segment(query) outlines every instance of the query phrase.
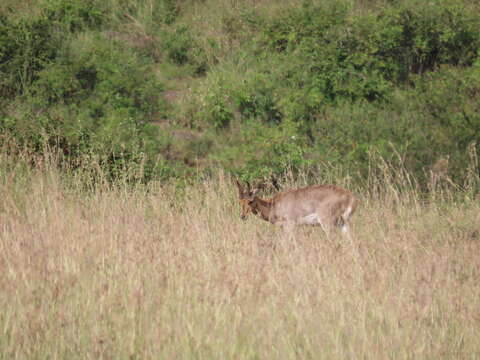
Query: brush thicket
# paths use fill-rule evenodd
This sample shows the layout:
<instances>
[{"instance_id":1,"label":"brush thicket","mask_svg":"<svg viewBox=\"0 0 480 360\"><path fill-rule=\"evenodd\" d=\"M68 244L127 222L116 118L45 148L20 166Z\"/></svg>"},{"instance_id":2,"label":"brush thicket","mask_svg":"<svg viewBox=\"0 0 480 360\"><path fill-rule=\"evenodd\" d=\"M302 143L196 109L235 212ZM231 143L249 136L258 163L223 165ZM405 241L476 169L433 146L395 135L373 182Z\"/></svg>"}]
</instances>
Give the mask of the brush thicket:
<instances>
[{"instance_id":1,"label":"brush thicket","mask_svg":"<svg viewBox=\"0 0 480 360\"><path fill-rule=\"evenodd\" d=\"M221 172L213 179L181 188L156 183L133 185L129 182L110 183L97 181L95 186L84 187L86 176L74 178L75 171L59 173L53 155L37 161L42 166L32 167L18 153L15 162L7 154L1 157L0 257L0 358L219 358L439 358L463 358L480 354L478 331L480 324L480 232L480 205L471 192L454 187L445 182L435 194L424 195L408 174L377 161L377 169L363 185L350 184L363 203L353 217L354 237L351 242L339 236L328 240L319 228L298 228L294 240L286 238L280 230L256 218L240 221L233 180ZM299 177L279 181L285 187L303 185L310 179ZM337 184L348 185L348 178L337 178ZM90 175L101 180L101 173Z\"/></svg>"}]
</instances>

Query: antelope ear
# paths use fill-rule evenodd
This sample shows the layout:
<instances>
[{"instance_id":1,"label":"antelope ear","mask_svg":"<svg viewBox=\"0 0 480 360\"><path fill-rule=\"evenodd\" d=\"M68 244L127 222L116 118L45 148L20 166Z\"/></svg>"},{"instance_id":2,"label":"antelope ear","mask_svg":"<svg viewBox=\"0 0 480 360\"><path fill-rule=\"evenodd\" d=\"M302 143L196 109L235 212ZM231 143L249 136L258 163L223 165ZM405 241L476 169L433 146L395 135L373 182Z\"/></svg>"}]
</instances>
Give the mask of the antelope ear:
<instances>
[{"instance_id":1,"label":"antelope ear","mask_svg":"<svg viewBox=\"0 0 480 360\"><path fill-rule=\"evenodd\" d=\"M244 194L244 190L240 182L237 179L235 180L238 190L240 196Z\"/></svg>"}]
</instances>

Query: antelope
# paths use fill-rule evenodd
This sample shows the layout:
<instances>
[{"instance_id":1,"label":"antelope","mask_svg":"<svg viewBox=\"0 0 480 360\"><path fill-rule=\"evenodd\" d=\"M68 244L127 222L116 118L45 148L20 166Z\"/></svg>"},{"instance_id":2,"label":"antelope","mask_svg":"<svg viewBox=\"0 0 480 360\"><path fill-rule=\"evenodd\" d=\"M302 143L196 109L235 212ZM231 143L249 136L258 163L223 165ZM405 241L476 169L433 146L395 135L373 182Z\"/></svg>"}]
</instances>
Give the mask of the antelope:
<instances>
[{"instance_id":1,"label":"antelope","mask_svg":"<svg viewBox=\"0 0 480 360\"><path fill-rule=\"evenodd\" d=\"M241 209L241 219L245 220L250 213L260 216L264 220L281 227L290 234L296 225L308 225L321 226L328 238L334 226L339 226L344 234L350 237L349 220L355 211L359 201L350 191L334 185L315 185L303 188L290 190L278 193L272 199L262 199L257 196L259 190L258 186L252 190L248 181L246 188L236 179Z\"/></svg>"}]
</instances>

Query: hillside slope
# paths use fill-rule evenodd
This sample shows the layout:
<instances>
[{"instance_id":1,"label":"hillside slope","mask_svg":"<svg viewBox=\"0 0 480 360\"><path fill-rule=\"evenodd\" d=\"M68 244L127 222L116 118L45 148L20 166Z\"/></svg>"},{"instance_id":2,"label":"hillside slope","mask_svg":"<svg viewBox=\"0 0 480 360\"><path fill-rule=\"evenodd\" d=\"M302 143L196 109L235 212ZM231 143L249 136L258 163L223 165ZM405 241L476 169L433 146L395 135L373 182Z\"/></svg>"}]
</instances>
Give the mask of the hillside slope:
<instances>
[{"instance_id":1,"label":"hillside slope","mask_svg":"<svg viewBox=\"0 0 480 360\"><path fill-rule=\"evenodd\" d=\"M373 156L396 162L427 183L430 169L440 159L449 157L448 175L459 184L465 181L464 177L479 151L476 147L480 132L480 106L477 98L480 90L480 4L464 0L432 1L287 1L165 0L123 1L117 0L72 2L64 0L6 1L0 8L0 131L3 139L35 154L57 148L66 163L83 168L94 162L114 179L129 170L146 179L194 176L219 167L248 179L302 168L317 174L333 168L359 179L366 175Z\"/></svg>"}]
</instances>

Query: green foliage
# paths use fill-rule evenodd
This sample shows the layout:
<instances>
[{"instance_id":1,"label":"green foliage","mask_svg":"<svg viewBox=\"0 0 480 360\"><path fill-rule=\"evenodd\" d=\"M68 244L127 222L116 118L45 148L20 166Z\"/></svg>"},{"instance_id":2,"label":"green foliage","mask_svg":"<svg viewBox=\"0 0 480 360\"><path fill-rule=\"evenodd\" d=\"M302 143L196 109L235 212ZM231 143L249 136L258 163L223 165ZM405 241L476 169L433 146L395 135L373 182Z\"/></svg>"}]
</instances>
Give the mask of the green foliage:
<instances>
[{"instance_id":1,"label":"green foliage","mask_svg":"<svg viewBox=\"0 0 480 360\"><path fill-rule=\"evenodd\" d=\"M62 150L71 159L88 154L93 154L114 173L130 162L139 162L144 155L154 156L158 149L155 144L156 128L149 124L153 116L163 110L158 95L163 88L152 77L148 76L148 67L132 53L125 53L113 44L99 38L86 37L73 41L61 51L56 62L46 67L39 73L34 88L33 109L42 114L32 123L32 112L16 120L14 127L9 129L12 133L20 134L19 127L29 128L29 134L37 134L36 138L31 136L20 139L38 149L46 140Z\"/></svg>"},{"instance_id":2,"label":"green foliage","mask_svg":"<svg viewBox=\"0 0 480 360\"><path fill-rule=\"evenodd\" d=\"M328 107L311 127L311 154L321 162L332 163L341 163L351 170L351 174L367 175L370 167L369 160L372 151L388 160L397 159L400 153L402 164L416 174L420 179L427 175L429 166L434 163L441 157L448 154L452 160L449 171L451 177L460 180L464 175L464 171L470 160L466 150L479 140L480 130L479 107L477 99L479 88L476 69L461 70L450 67L445 67L434 73L420 77L415 80L415 88L397 91L389 103L382 106L367 102L358 102L351 104L344 104L340 107Z\"/></svg>"},{"instance_id":3,"label":"green foliage","mask_svg":"<svg viewBox=\"0 0 480 360\"><path fill-rule=\"evenodd\" d=\"M467 7L458 2L449 2L445 5L436 2L422 3L392 7L380 13L352 17L348 16L348 8L343 2L334 2L328 5L316 6L307 1L304 6L286 12L265 27L262 44L266 44L269 51L275 51L283 54L279 71L284 77L281 81L290 88L303 93L302 98L308 99L311 92L317 98L330 103L345 99L352 101L363 99L370 101L382 101L388 99L392 85L404 80L411 74L423 73L434 69L442 64L463 65L472 64L480 47L480 19L478 15L468 11Z\"/></svg>"},{"instance_id":4,"label":"green foliage","mask_svg":"<svg viewBox=\"0 0 480 360\"><path fill-rule=\"evenodd\" d=\"M374 152L387 159L402 154L404 164L421 177L425 174L429 165L445 154L451 154L456 163L451 169L451 176L460 178L468 160L465 149L479 137L477 113L478 107L473 94L477 93L473 72L446 68L441 66L471 66L475 60L480 46L480 16L462 1L434 2L410 2L351 17L351 6L340 1L318 6L309 1L296 8L288 8L275 17L262 23L259 39L253 50L255 58L248 58L242 53L237 66L221 68L221 81L206 79L206 85L201 94L201 117L217 128L232 125L232 121L239 120L243 127L259 126L262 130L245 135L246 148L235 143L224 144L231 149L229 162L242 153L247 173L266 167L277 172L286 162L280 159L277 165L275 158L282 159L283 152L274 147L269 147L269 162L260 156L262 146L255 139L263 137L275 137L268 128L257 123L295 123L296 135L304 140L301 153L316 161L331 163L342 163L354 173L364 174L368 173L370 153ZM454 101L448 100L452 93L458 94ZM303 166L301 162L291 164Z\"/></svg>"},{"instance_id":5,"label":"green foliage","mask_svg":"<svg viewBox=\"0 0 480 360\"><path fill-rule=\"evenodd\" d=\"M241 83L233 94L234 96L234 102L236 107L244 119L258 119L266 123L277 123L281 120L282 116L276 101L274 83L269 75L264 73L252 73Z\"/></svg>"},{"instance_id":6,"label":"green foliage","mask_svg":"<svg viewBox=\"0 0 480 360\"><path fill-rule=\"evenodd\" d=\"M338 25L344 23L348 13L346 3L340 1L332 2L324 6L315 6L311 1L305 1L301 7L296 8L294 7L285 9L280 15L265 25L263 33L265 41L270 48L275 51L291 53L301 46L307 41L314 40L325 42L325 38L333 28Z\"/></svg>"},{"instance_id":7,"label":"green foliage","mask_svg":"<svg viewBox=\"0 0 480 360\"><path fill-rule=\"evenodd\" d=\"M166 24L169 25L173 24L177 18L179 14L179 9L177 5L175 0L165 0L161 1L156 1L154 5L156 6L155 11L155 16L154 20L161 21Z\"/></svg>"},{"instance_id":8,"label":"green foliage","mask_svg":"<svg viewBox=\"0 0 480 360\"><path fill-rule=\"evenodd\" d=\"M16 23L11 22L8 18L0 15L0 92L3 96L12 97L16 94L28 92L29 86L36 80L38 71L55 58L59 42L52 32L53 30L51 23L44 19L23 19Z\"/></svg>"},{"instance_id":9,"label":"green foliage","mask_svg":"<svg viewBox=\"0 0 480 360\"><path fill-rule=\"evenodd\" d=\"M372 153L406 168L420 178L425 177L429 168L439 157L450 155L449 177L461 181L466 169L478 152L473 144L479 143L480 126L478 98L480 78L480 5L464 0L352 2L346 1L262 2L253 8L247 1L234 3L162 0L128 0L88 1L43 0L31 6L30 12L5 11L0 17L0 135L12 138L35 154L47 147L57 148L69 162L82 168L86 158L93 159L113 179L130 170L146 178L178 176L200 172L219 165L245 179L325 164L344 167L353 176L364 177L370 170Z\"/></svg>"},{"instance_id":10,"label":"green foliage","mask_svg":"<svg viewBox=\"0 0 480 360\"><path fill-rule=\"evenodd\" d=\"M189 59L188 53L193 43L193 38L189 32L187 27L180 27L170 34L166 34L164 41L164 47L170 60L179 65L185 65Z\"/></svg>"},{"instance_id":11,"label":"green foliage","mask_svg":"<svg viewBox=\"0 0 480 360\"><path fill-rule=\"evenodd\" d=\"M478 60L475 68L462 71L451 67L443 68L417 80L415 98L411 100L418 109L418 117L423 120L424 136L417 145L425 147L423 151L429 153L444 154L450 154L452 160L452 171L459 177L468 165L469 160L467 152L471 144L478 143L480 139L480 104L478 100L480 89Z\"/></svg>"},{"instance_id":12,"label":"green foliage","mask_svg":"<svg viewBox=\"0 0 480 360\"><path fill-rule=\"evenodd\" d=\"M174 27L173 31L167 31L162 34L163 39L162 46L167 55L169 60L178 65L189 65L193 67L193 72L198 75L204 74L207 69L207 63L206 56L202 48L201 48L189 29L185 26Z\"/></svg>"},{"instance_id":13,"label":"green foliage","mask_svg":"<svg viewBox=\"0 0 480 360\"><path fill-rule=\"evenodd\" d=\"M227 127L233 118L233 114L228 105L226 98L217 92L213 92L215 93L207 94L204 98L208 105L208 110L204 113L209 121L214 127L218 129Z\"/></svg>"},{"instance_id":14,"label":"green foliage","mask_svg":"<svg viewBox=\"0 0 480 360\"><path fill-rule=\"evenodd\" d=\"M266 126L261 123L256 121L248 122L248 126L242 127L241 131L230 136L222 141L221 146L223 150L214 154L214 159L226 169L241 176L246 180L265 177L271 174L282 174L288 169L297 170L309 165L310 161L304 157L305 151L305 139L299 134L297 124L290 122L284 122L280 126L270 125Z\"/></svg>"},{"instance_id":15,"label":"green foliage","mask_svg":"<svg viewBox=\"0 0 480 360\"><path fill-rule=\"evenodd\" d=\"M46 20L59 26L65 31L68 31L72 33L88 29L92 29L99 28L105 20L104 11L100 5L102 3L97 0L76 1L60 0L45 0L44 13Z\"/></svg>"},{"instance_id":16,"label":"green foliage","mask_svg":"<svg viewBox=\"0 0 480 360\"><path fill-rule=\"evenodd\" d=\"M114 4L118 9L117 11L122 15L128 14L139 21L141 21L141 24L147 28L152 29L160 27L163 25L173 25L179 15L179 7L176 0L157 0L153 1L149 0L138 0L134 1L122 0L111 0L112 5ZM114 11L113 16L119 16Z\"/></svg>"},{"instance_id":17,"label":"green foliage","mask_svg":"<svg viewBox=\"0 0 480 360\"><path fill-rule=\"evenodd\" d=\"M201 109L192 115L195 123L208 126L212 126L216 129L226 128L234 118L234 109L231 97L231 87L233 84L230 79L224 79L221 75L215 78L212 78L202 87L197 90L198 103L194 103L193 107Z\"/></svg>"},{"instance_id":18,"label":"green foliage","mask_svg":"<svg viewBox=\"0 0 480 360\"><path fill-rule=\"evenodd\" d=\"M279 63L278 80L296 94L291 97L293 101L300 99L306 100L307 104L324 102L333 103L343 99L354 101L360 99L366 99L371 101L384 99L388 92L388 86L379 71L371 64L372 60L367 57L363 49L359 51L353 47L356 39L350 39L351 35L344 29L353 25L348 17L348 7L341 2L336 2L326 6L314 6L307 1L304 6L286 14L275 20L266 27L263 37L269 48L282 54L278 59ZM309 118L307 114L298 114L298 109L293 110L291 115L301 118ZM318 107L307 105L306 111L317 111Z\"/></svg>"}]
</instances>

